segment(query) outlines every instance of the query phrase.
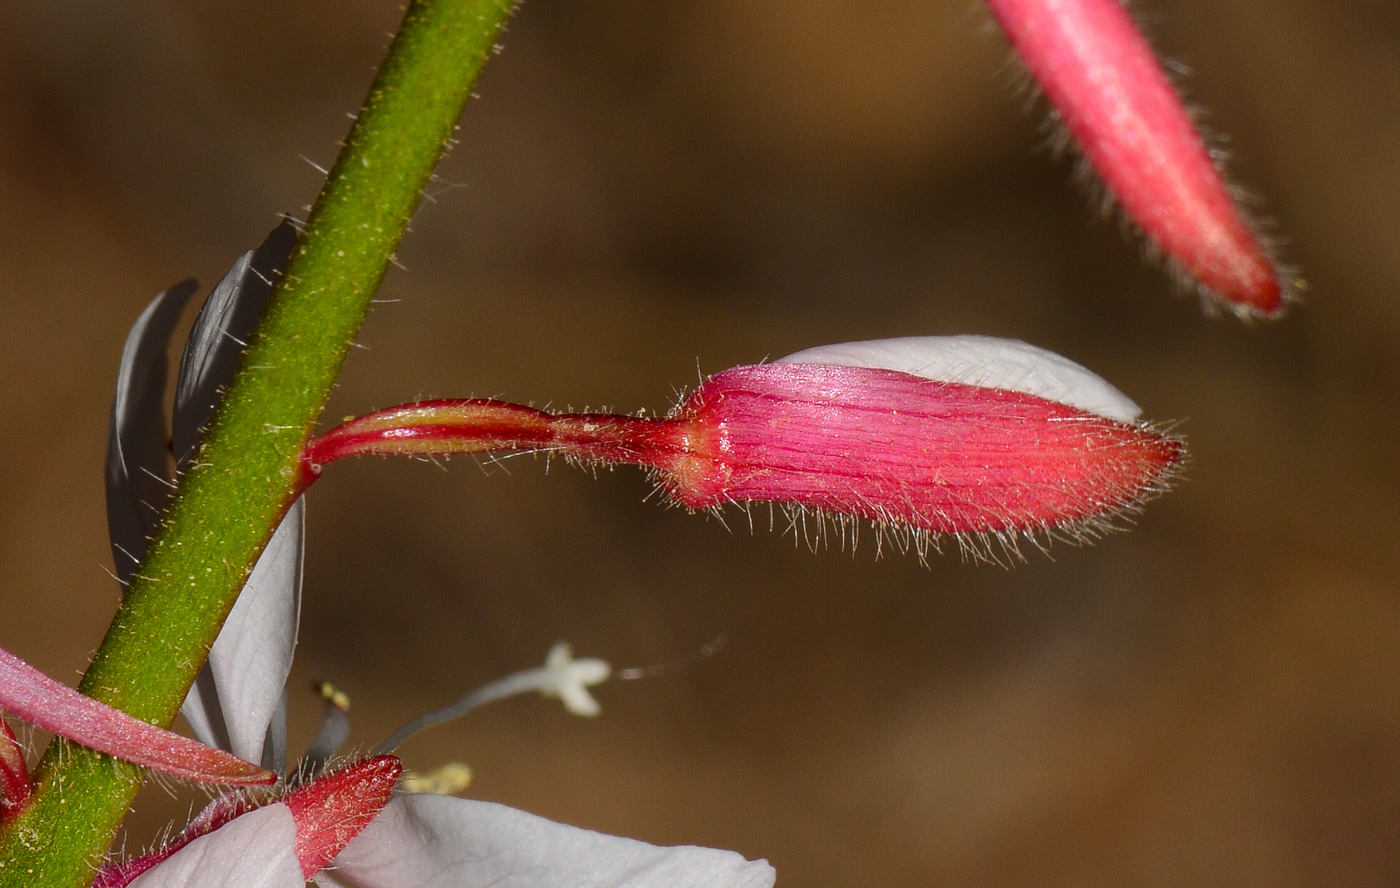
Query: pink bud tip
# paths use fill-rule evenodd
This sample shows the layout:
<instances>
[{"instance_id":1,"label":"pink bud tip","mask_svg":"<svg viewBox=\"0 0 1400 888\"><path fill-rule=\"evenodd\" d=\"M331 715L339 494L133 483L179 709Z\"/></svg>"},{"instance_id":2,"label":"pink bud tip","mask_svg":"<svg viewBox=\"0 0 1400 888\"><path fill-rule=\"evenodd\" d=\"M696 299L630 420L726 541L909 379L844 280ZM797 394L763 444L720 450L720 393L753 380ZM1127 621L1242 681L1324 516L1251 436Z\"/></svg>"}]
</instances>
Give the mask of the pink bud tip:
<instances>
[{"instance_id":1,"label":"pink bud tip","mask_svg":"<svg viewBox=\"0 0 1400 888\"><path fill-rule=\"evenodd\" d=\"M296 827L296 855L307 878L320 871L374 819L387 803L402 772L401 760L391 755L381 755L354 763L342 769L328 773L288 793L282 800L292 811Z\"/></svg>"},{"instance_id":2,"label":"pink bud tip","mask_svg":"<svg viewBox=\"0 0 1400 888\"><path fill-rule=\"evenodd\" d=\"M1182 443L1142 425L1129 424L1025 392L934 380L880 368L780 363L734 368L707 379L671 417L683 446L661 470L662 485L678 502L697 509L738 501L778 501L961 538L1063 529L1073 533L1102 529L1104 521L1158 491L1182 457Z\"/></svg>"},{"instance_id":3,"label":"pink bud tip","mask_svg":"<svg viewBox=\"0 0 1400 888\"><path fill-rule=\"evenodd\" d=\"M1201 292L1242 315L1274 315L1282 309L1290 293L1268 252L1230 195L1203 142L1151 50L1118 0L987 0L1014 47L1059 114L1085 156L1137 224L1174 265L1196 281Z\"/></svg>"}]
</instances>

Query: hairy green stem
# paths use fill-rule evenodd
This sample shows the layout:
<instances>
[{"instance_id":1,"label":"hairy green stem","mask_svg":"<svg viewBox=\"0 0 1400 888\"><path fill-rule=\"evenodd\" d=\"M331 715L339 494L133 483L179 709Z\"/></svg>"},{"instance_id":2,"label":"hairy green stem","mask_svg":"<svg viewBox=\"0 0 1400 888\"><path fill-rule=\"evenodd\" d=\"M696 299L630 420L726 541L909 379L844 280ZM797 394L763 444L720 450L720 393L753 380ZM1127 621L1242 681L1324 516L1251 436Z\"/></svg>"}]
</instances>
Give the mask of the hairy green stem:
<instances>
[{"instance_id":1,"label":"hairy green stem","mask_svg":"<svg viewBox=\"0 0 1400 888\"><path fill-rule=\"evenodd\" d=\"M296 493L300 453L322 410L346 354L478 76L515 0L414 0L312 212L303 237L206 438L80 687L85 693L163 727L172 720L249 571ZM39 767L32 805L0 828L0 888L79 888L88 884L141 782L140 770L59 740L51 745Z\"/></svg>"}]
</instances>

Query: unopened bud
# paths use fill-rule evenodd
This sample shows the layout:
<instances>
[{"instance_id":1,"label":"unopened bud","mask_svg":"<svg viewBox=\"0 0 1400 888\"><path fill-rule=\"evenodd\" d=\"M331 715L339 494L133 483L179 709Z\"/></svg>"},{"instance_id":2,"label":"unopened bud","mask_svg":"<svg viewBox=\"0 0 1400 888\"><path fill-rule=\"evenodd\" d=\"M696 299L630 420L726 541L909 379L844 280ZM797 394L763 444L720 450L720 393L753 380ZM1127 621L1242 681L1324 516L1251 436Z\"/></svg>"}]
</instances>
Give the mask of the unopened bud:
<instances>
[{"instance_id":1,"label":"unopened bud","mask_svg":"<svg viewBox=\"0 0 1400 888\"><path fill-rule=\"evenodd\" d=\"M1183 456L1182 442L1136 420L1138 406L1101 378L1069 360L1021 342L983 337L925 337L846 344L810 350L775 363L731 368L707 379L667 417L552 413L497 401L435 401L397 407L354 420L312 441L303 459L308 483L328 461L359 453L420 455L530 450L554 453L585 463L632 463L652 469L673 501L694 509L712 509L730 503L771 502L911 529L920 552L931 534L955 534L978 555L988 535L1014 546L1014 536L1048 531L1079 538L1103 530L1112 518L1161 490Z\"/></svg>"},{"instance_id":2,"label":"unopened bud","mask_svg":"<svg viewBox=\"0 0 1400 888\"><path fill-rule=\"evenodd\" d=\"M1147 427L1126 423L1024 392L951 382L936 382L903 372L864 367L777 363L736 368L707 379L680 407L673 418L685 446L661 473L661 485L679 502L692 508L710 508L732 502L768 500L946 534L1006 534L1088 524L1135 505L1160 487L1182 455L1181 443Z\"/></svg>"},{"instance_id":3,"label":"unopened bud","mask_svg":"<svg viewBox=\"0 0 1400 888\"><path fill-rule=\"evenodd\" d=\"M1234 201L1199 134L1149 46L1119 0L987 0L1011 42L1089 162L1131 218L1174 266L1197 283L1201 292L1241 315L1271 315L1281 311L1297 282L1287 280L1274 265L1266 247Z\"/></svg>"}]
</instances>

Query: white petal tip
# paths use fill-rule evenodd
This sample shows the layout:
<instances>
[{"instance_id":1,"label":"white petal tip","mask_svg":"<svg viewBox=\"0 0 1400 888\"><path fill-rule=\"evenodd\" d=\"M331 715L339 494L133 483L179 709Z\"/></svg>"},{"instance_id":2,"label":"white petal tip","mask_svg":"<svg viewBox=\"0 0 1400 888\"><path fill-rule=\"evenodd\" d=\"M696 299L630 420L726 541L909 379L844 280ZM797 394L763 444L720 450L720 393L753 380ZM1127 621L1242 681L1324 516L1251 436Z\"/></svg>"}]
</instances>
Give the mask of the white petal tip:
<instances>
[{"instance_id":1,"label":"white petal tip","mask_svg":"<svg viewBox=\"0 0 1400 888\"><path fill-rule=\"evenodd\" d=\"M1098 375L1065 357L1018 340L972 335L933 337L910 337L864 341L814 347L778 359L775 363L810 364L875 368L907 373L939 382L951 382L1021 392L1054 401L1116 421L1131 424L1136 422L1142 411L1135 402Z\"/></svg>"}]
</instances>

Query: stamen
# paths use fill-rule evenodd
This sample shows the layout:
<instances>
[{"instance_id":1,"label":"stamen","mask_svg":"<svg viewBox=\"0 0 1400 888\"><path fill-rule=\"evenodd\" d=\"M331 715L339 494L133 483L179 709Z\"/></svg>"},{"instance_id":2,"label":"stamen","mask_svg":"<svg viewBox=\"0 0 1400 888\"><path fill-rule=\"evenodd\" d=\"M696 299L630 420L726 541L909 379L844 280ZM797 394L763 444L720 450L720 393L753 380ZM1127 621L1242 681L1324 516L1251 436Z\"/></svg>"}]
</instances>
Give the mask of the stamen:
<instances>
[{"instance_id":1,"label":"stamen","mask_svg":"<svg viewBox=\"0 0 1400 888\"><path fill-rule=\"evenodd\" d=\"M287 728L289 697L288 690L284 687L279 697L278 707L274 710L265 735L262 764L265 769L276 774L282 774L286 772L288 756L287 739Z\"/></svg>"},{"instance_id":2,"label":"stamen","mask_svg":"<svg viewBox=\"0 0 1400 888\"><path fill-rule=\"evenodd\" d=\"M459 762L451 762L438 768L424 772L406 771L399 784L399 791L410 794L454 795L466 789L471 784L472 772L468 766Z\"/></svg>"},{"instance_id":3,"label":"stamen","mask_svg":"<svg viewBox=\"0 0 1400 888\"><path fill-rule=\"evenodd\" d=\"M595 658L573 659L571 646L559 641L550 651L544 666L515 673L479 688L449 705L420 717L401 727L373 752L377 755L393 752L406 740L420 732L453 720L488 703L529 692L538 692L547 697L559 699L572 714L583 716L596 716L600 711L600 706L587 690L588 686L599 684L610 676L611 668L605 661Z\"/></svg>"},{"instance_id":4,"label":"stamen","mask_svg":"<svg viewBox=\"0 0 1400 888\"><path fill-rule=\"evenodd\" d=\"M348 713L350 699L345 692L329 681L313 682L313 689L325 702L323 721L318 733L299 762L297 770L300 774L308 776L320 773L347 740L351 729Z\"/></svg>"}]
</instances>

